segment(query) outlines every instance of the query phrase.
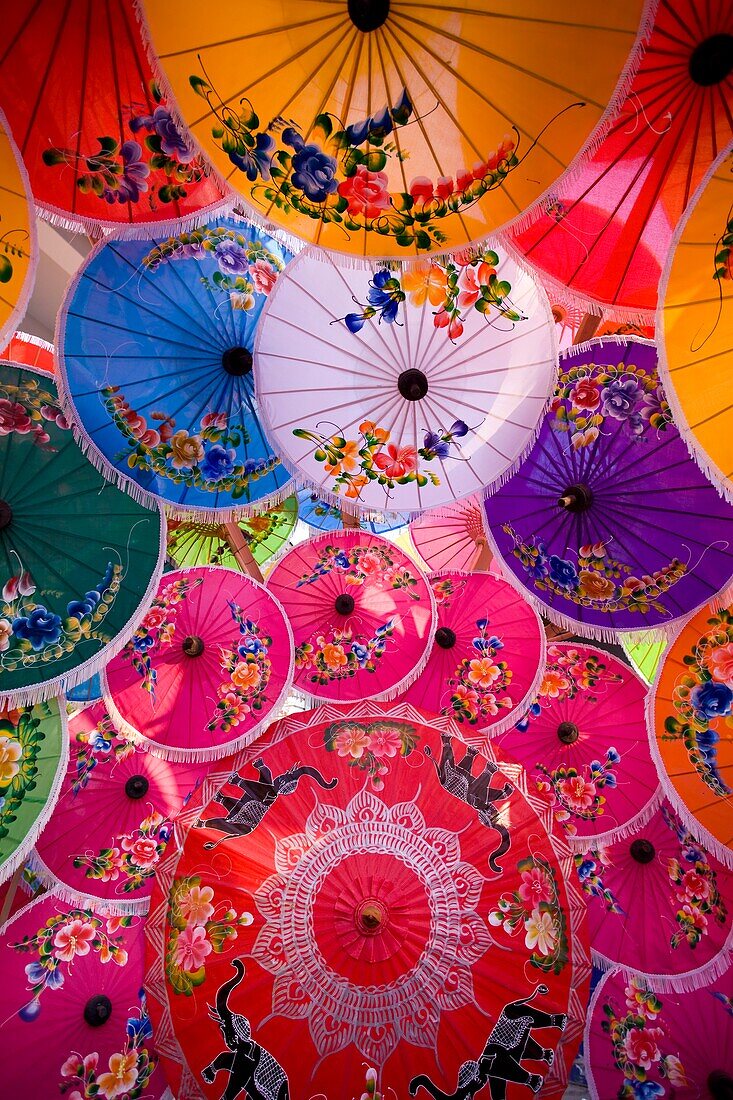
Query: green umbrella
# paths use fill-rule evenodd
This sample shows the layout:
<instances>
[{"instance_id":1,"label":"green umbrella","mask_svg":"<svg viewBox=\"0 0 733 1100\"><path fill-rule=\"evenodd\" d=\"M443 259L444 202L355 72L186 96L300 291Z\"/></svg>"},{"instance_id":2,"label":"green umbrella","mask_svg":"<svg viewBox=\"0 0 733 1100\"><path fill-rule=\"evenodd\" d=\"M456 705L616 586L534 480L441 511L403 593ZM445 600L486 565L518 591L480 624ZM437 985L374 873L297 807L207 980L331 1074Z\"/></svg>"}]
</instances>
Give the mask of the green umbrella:
<instances>
[{"instance_id":1,"label":"green umbrella","mask_svg":"<svg viewBox=\"0 0 733 1100\"><path fill-rule=\"evenodd\" d=\"M660 638L650 631L637 634L620 633L619 639L627 658L637 673L649 684L653 684L659 664L667 646L667 639Z\"/></svg>"},{"instance_id":2,"label":"green umbrella","mask_svg":"<svg viewBox=\"0 0 733 1100\"><path fill-rule=\"evenodd\" d=\"M281 503L260 514L238 520L235 525L198 522L169 522L168 535L168 554L178 567L192 567L209 564L240 570L242 565L234 552L238 542L226 528L238 527L244 542L258 566L262 565L277 553L288 540L296 523L298 512L297 498L292 494Z\"/></svg>"},{"instance_id":3,"label":"green umbrella","mask_svg":"<svg viewBox=\"0 0 733 1100\"><path fill-rule=\"evenodd\" d=\"M53 699L32 706L28 705L0 711L0 881L7 879L26 857L52 812L67 766L68 740L65 715L60 709L58 700Z\"/></svg>"},{"instance_id":4,"label":"green umbrella","mask_svg":"<svg viewBox=\"0 0 733 1100\"><path fill-rule=\"evenodd\" d=\"M10 363L0 363L0 703L32 703L64 691L92 675L129 639L157 586L164 556L164 520L160 510L144 507L104 479L78 447L61 408L55 384L46 374Z\"/></svg>"}]
</instances>

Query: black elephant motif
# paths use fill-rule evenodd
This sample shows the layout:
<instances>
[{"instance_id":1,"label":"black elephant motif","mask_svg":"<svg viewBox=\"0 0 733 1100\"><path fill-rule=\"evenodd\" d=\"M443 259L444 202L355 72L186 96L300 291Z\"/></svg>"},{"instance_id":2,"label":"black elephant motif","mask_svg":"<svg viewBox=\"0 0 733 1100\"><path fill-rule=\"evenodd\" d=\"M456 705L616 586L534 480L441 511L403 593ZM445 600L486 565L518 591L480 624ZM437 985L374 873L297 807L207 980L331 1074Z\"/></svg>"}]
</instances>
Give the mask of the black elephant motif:
<instances>
[{"instance_id":1,"label":"black elephant motif","mask_svg":"<svg viewBox=\"0 0 733 1100\"><path fill-rule=\"evenodd\" d=\"M204 844L205 850L211 850L228 838L247 835L256 829L279 796L294 793L301 778L308 775L324 789L329 790L337 785L339 779L326 780L316 768L296 764L280 775L273 777L271 771L261 758L253 762L260 778L256 779L243 778L236 772L228 778L227 783L239 787L243 793L238 796L225 795L221 791L214 796L214 801L222 805L226 815L197 821L193 827L212 829L223 832L226 836Z\"/></svg>"},{"instance_id":2,"label":"black elephant motif","mask_svg":"<svg viewBox=\"0 0 733 1100\"><path fill-rule=\"evenodd\" d=\"M491 1100L505 1100L508 1083L516 1083L527 1086L535 1093L539 1092L544 1080L543 1076L528 1071L521 1064L523 1059L542 1060L550 1067L553 1063L554 1051L543 1047L531 1036L532 1029L550 1027L563 1031L567 1022L567 1015L549 1013L528 1004L537 994L546 995L549 987L541 983L528 997L511 1002L504 1006L478 1060L470 1060L463 1063L459 1070L457 1086L454 1092L449 1094L442 1091L423 1073L411 1079L409 1086L410 1095L414 1097L422 1086L435 1100L470 1100L487 1086Z\"/></svg>"},{"instance_id":3,"label":"black elephant motif","mask_svg":"<svg viewBox=\"0 0 733 1100\"><path fill-rule=\"evenodd\" d=\"M490 784L493 776L498 770L497 765L487 760L478 775L473 775L473 764L479 750L469 745L460 761L456 762L454 754L454 738L445 732L441 736L442 748L440 760L436 761L428 746L425 750L426 755L433 760L441 785L451 794L476 810L481 823L499 834L500 842L487 861L494 872L501 873L502 868L496 860L510 849L511 841L508 829L497 821L498 811L493 804L508 797L514 788L508 783L501 788L492 788Z\"/></svg>"},{"instance_id":4,"label":"black elephant motif","mask_svg":"<svg viewBox=\"0 0 733 1100\"><path fill-rule=\"evenodd\" d=\"M200 1072L205 1083L213 1083L218 1072L228 1073L228 1081L220 1100L289 1100L289 1087L286 1073L271 1053L252 1039L250 1022L245 1016L232 1012L228 1003L230 994L241 982L245 975L245 966L239 958L231 961L236 974L220 987L217 993L215 1006L209 1006L209 1015L219 1025L227 1050L220 1053Z\"/></svg>"}]
</instances>

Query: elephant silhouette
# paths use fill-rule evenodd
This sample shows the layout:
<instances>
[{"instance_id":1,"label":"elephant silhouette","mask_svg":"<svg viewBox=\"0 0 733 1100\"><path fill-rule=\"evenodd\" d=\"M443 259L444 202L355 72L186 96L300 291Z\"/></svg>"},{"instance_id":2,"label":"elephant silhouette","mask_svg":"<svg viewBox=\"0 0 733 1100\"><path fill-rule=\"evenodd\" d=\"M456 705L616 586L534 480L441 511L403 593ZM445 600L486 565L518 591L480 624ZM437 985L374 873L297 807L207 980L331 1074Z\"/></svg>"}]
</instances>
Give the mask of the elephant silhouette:
<instances>
[{"instance_id":1,"label":"elephant silhouette","mask_svg":"<svg viewBox=\"0 0 733 1100\"><path fill-rule=\"evenodd\" d=\"M214 801L220 804L226 812L225 816L196 821L194 827L212 829L223 832L225 835L217 840L205 843L204 848L209 851L230 837L247 835L254 831L279 796L294 793L301 778L308 775L324 789L331 790L337 785L339 779L326 780L316 768L296 764L280 775L274 777L268 766L260 758L253 763L260 779L242 778L237 772L229 776L227 783L239 787L243 793L238 796L225 795L221 791L214 796Z\"/></svg>"},{"instance_id":2,"label":"elephant silhouette","mask_svg":"<svg viewBox=\"0 0 733 1100\"><path fill-rule=\"evenodd\" d=\"M252 1039L250 1022L244 1015L233 1013L229 1006L229 996L245 977L245 966L239 958L232 961L235 975L221 986L217 992L215 1006L209 1006L209 1016L218 1023L227 1049L215 1057L200 1073L204 1081L211 1084L219 1072L227 1072L228 1080L220 1100L236 1100L241 1097L247 1100L289 1100L288 1076L272 1054Z\"/></svg>"},{"instance_id":3,"label":"elephant silhouette","mask_svg":"<svg viewBox=\"0 0 733 1100\"><path fill-rule=\"evenodd\" d=\"M523 1059L544 1060L549 1068L553 1064L554 1052L536 1042L531 1033L533 1028L553 1027L563 1031L567 1022L567 1015L549 1013L528 1004L537 994L546 995L549 987L541 983L528 997L511 1002L504 1006L478 1059L464 1062L459 1069L457 1086L453 1093L445 1093L434 1084L426 1074L419 1074L409 1082L409 1094L414 1097L420 1088L425 1089L434 1100L470 1100L487 1086L491 1100L505 1100L508 1083L516 1083L527 1086L536 1094L544 1082L543 1076L528 1071L521 1064Z\"/></svg>"},{"instance_id":4,"label":"elephant silhouette","mask_svg":"<svg viewBox=\"0 0 733 1100\"><path fill-rule=\"evenodd\" d=\"M508 851L511 845L510 835L506 827L497 822L498 811L493 804L508 797L514 788L508 783L501 788L492 788L490 784L493 776L498 770L497 765L486 760L483 768L477 775L473 775L473 764L479 750L469 745L460 761L456 762L454 754L454 737L444 732L441 736L442 749L440 758L437 762L429 747L424 752L432 761L436 769L439 781L446 791L476 810L481 823L499 834L500 842L487 861L494 872L501 873L502 868L496 860Z\"/></svg>"}]
</instances>

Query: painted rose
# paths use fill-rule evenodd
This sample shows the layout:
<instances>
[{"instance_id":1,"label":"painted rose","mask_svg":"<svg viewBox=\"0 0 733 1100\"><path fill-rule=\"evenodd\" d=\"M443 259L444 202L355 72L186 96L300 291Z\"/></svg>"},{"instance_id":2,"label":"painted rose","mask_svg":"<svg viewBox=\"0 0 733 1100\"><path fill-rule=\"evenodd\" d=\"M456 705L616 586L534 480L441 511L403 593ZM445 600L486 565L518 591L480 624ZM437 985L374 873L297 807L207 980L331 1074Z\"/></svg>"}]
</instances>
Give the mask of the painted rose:
<instances>
[{"instance_id":1,"label":"painted rose","mask_svg":"<svg viewBox=\"0 0 733 1100\"><path fill-rule=\"evenodd\" d=\"M292 185L301 190L310 201L322 204L338 187L336 176L337 165L335 160L316 145L311 143L305 144L298 134L299 142L292 157ZM283 131L283 140L287 132Z\"/></svg>"},{"instance_id":2,"label":"painted rose","mask_svg":"<svg viewBox=\"0 0 733 1100\"><path fill-rule=\"evenodd\" d=\"M0 652L6 651L9 647L12 634L12 624L8 619L0 618Z\"/></svg>"},{"instance_id":3,"label":"painted rose","mask_svg":"<svg viewBox=\"0 0 733 1100\"><path fill-rule=\"evenodd\" d=\"M519 896L530 911L539 907L540 902L549 902L552 898L551 884L546 874L540 867L534 866L530 870L522 872L522 880L519 890Z\"/></svg>"},{"instance_id":4,"label":"painted rose","mask_svg":"<svg viewBox=\"0 0 733 1100\"><path fill-rule=\"evenodd\" d=\"M549 559L550 578L561 588L572 588L578 577L577 570L571 561L560 558L558 555L552 554Z\"/></svg>"},{"instance_id":5,"label":"painted rose","mask_svg":"<svg viewBox=\"0 0 733 1100\"><path fill-rule=\"evenodd\" d=\"M203 416L201 420L201 428L203 431L212 428L218 431L224 431L227 426L227 414L222 412L216 413L208 413Z\"/></svg>"},{"instance_id":6,"label":"painted rose","mask_svg":"<svg viewBox=\"0 0 733 1100\"><path fill-rule=\"evenodd\" d=\"M275 285L278 275L278 273L272 265L267 261L263 259L258 259L249 269L249 274L256 291L261 294L268 295Z\"/></svg>"},{"instance_id":7,"label":"painted rose","mask_svg":"<svg viewBox=\"0 0 733 1100\"><path fill-rule=\"evenodd\" d=\"M236 453L235 449L229 449L217 444L210 448L200 466L201 475L207 480L215 481L228 476L233 472Z\"/></svg>"},{"instance_id":8,"label":"painted rose","mask_svg":"<svg viewBox=\"0 0 733 1100\"><path fill-rule=\"evenodd\" d=\"M541 911L536 907L532 912L530 917L525 922L525 946L532 951L544 956L549 955L553 950L557 941L557 937L551 913L547 911Z\"/></svg>"},{"instance_id":9,"label":"painted rose","mask_svg":"<svg viewBox=\"0 0 733 1100\"><path fill-rule=\"evenodd\" d=\"M391 443L374 455L373 461L375 466L391 479L399 479L415 470L417 465L417 454L414 447L399 447Z\"/></svg>"},{"instance_id":10,"label":"painted rose","mask_svg":"<svg viewBox=\"0 0 733 1100\"><path fill-rule=\"evenodd\" d=\"M171 463L175 469L191 468L197 465L204 455L204 448L198 436L190 436L186 430L182 429L173 434L170 440L170 445L172 453Z\"/></svg>"},{"instance_id":11,"label":"painted rose","mask_svg":"<svg viewBox=\"0 0 733 1100\"><path fill-rule=\"evenodd\" d=\"M501 675L501 670L493 662L491 658L487 657L483 657L478 659L472 659L469 663L469 667L468 678L470 683L474 684L483 689L489 688Z\"/></svg>"},{"instance_id":12,"label":"painted rose","mask_svg":"<svg viewBox=\"0 0 733 1100\"><path fill-rule=\"evenodd\" d=\"M11 433L26 434L32 430L33 423L24 406L5 398L0 398L0 435L6 435Z\"/></svg>"},{"instance_id":13,"label":"painted rose","mask_svg":"<svg viewBox=\"0 0 733 1100\"><path fill-rule=\"evenodd\" d=\"M348 177L339 184L338 193L347 200L349 214L353 217L363 216L367 220L378 218L390 205L387 175L383 172L371 172L361 163L353 176Z\"/></svg>"},{"instance_id":14,"label":"painted rose","mask_svg":"<svg viewBox=\"0 0 733 1100\"><path fill-rule=\"evenodd\" d=\"M257 663L253 661L245 661L237 663L231 674L231 681L239 688L246 691L256 689L259 685L261 681L261 674Z\"/></svg>"},{"instance_id":15,"label":"painted rose","mask_svg":"<svg viewBox=\"0 0 733 1100\"><path fill-rule=\"evenodd\" d=\"M88 954L96 934L94 925L90 922L77 918L62 926L55 935L53 941L56 957L65 962L71 962L76 955L83 956Z\"/></svg>"},{"instance_id":16,"label":"painted rose","mask_svg":"<svg viewBox=\"0 0 733 1100\"><path fill-rule=\"evenodd\" d=\"M581 570L579 573L579 588L581 595L585 596L592 599L608 599L615 593L615 586L612 580L599 573L588 570Z\"/></svg>"},{"instance_id":17,"label":"painted rose","mask_svg":"<svg viewBox=\"0 0 733 1100\"><path fill-rule=\"evenodd\" d=\"M383 560L379 554L372 552L367 552L359 557L358 565L361 572L368 576L376 575L382 570L383 564Z\"/></svg>"},{"instance_id":18,"label":"painted rose","mask_svg":"<svg viewBox=\"0 0 733 1100\"><path fill-rule=\"evenodd\" d=\"M326 643L323 647L322 651L324 662L331 671L336 671L348 663L348 659L344 651L343 646L333 643Z\"/></svg>"},{"instance_id":19,"label":"painted rose","mask_svg":"<svg viewBox=\"0 0 733 1100\"><path fill-rule=\"evenodd\" d=\"M640 389L638 381L634 378L619 378L610 382L603 388L601 396L603 414L621 420L628 420L632 415L640 397Z\"/></svg>"},{"instance_id":20,"label":"painted rose","mask_svg":"<svg viewBox=\"0 0 733 1100\"><path fill-rule=\"evenodd\" d=\"M337 735L333 743L339 756L344 757L349 756L353 759L360 759L370 747L370 739L368 734L359 726L343 728Z\"/></svg>"},{"instance_id":21,"label":"painted rose","mask_svg":"<svg viewBox=\"0 0 733 1100\"><path fill-rule=\"evenodd\" d=\"M249 260L245 249L233 240L225 238L217 243L213 253L221 273L232 275L243 275L248 273L249 267Z\"/></svg>"},{"instance_id":22,"label":"painted rose","mask_svg":"<svg viewBox=\"0 0 733 1100\"><path fill-rule=\"evenodd\" d=\"M189 972L198 970L203 965L206 958L213 950L212 945L206 937L206 930L201 924L196 925L188 925L179 935L176 942L176 963L184 970Z\"/></svg>"},{"instance_id":23,"label":"painted rose","mask_svg":"<svg viewBox=\"0 0 733 1100\"><path fill-rule=\"evenodd\" d=\"M627 1033L623 1042L624 1050L629 1060L633 1065L646 1070L651 1069L652 1065L660 1059L661 1055L656 1041L661 1034L660 1028L634 1028Z\"/></svg>"},{"instance_id":24,"label":"painted rose","mask_svg":"<svg viewBox=\"0 0 733 1100\"><path fill-rule=\"evenodd\" d=\"M733 691L726 685L718 682L708 681L693 688L690 694L690 701L701 718L708 720L729 715L733 706Z\"/></svg>"},{"instance_id":25,"label":"painted rose","mask_svg":"<svg viewBox=\"0 0 733 1100\"><path fill-rule=\"evenodd\" d=\"M156 840L150 837L139 837L133 840L127 839L122 840L122 847L130 853L131 860L137 867L144 868L149 868L155 865L159 859L158 844Z\"/></svg>"},{"instance_id":26,"label":"painted rose","mask_svg":"<svg viewBox=\"0 0 733 1100\"><path fill-rule=\"evenodd\" d=\"M587 781L581 776L572 776L564 779L558 785L558 792L563 802L576 813L584 813L592 807L596 794L596 788L595 783Z\"/></svg>"},{"instance_id":27,"label":"painted rose","mask_svg":"<svg viewBox=\"0 0 733 1100\"><path fill-rule=\"evenodd\" d=\"M710 884L707 879L695 871L691 870L685 873L682 877L681 885L684 890L686 895L691 899L707 899L710 894Z\"/></svg>"},{"instance_id":28,"label":"painted rose","mask_svg":"<svg viewBox=\"0 0 733 1100\"><path fill-rule=\"evenodd\" d=\"M385 726L372 730L369 736L369 748L375 757L393 757L401 752L402 744L401 739L397 731L393 728Z\"/></svg>"},{"instance_id":29,"label":"painted rose","mask_svg":"<svg viewBox=\"0 0 733 1100\"><path fill-rule=\"evenodd\" d=\"M203 925L213 916L214 908L211 903L215 894L212 888L208 886L203 887L193 886L181 897L178 904L182 915L189 925Z\"/></svg>"},{"instance_id":30,"label":"painted rose","mask_svg":"<svg viewBox=\"0 0 733 1100\"><path fill-rule=\"evenodd\" d=\"M22 757L22 746L18 740L3 734L0 738L0 787L7 787L18 773L20 769L20 761Z\"/></svg>"},{"instance_id":31,"label":"painted rose","mask_svg":"<svg viewBox=\"0 0 733 1100\"><path fill-rule=\"evenodd\" d=\"M100 1096L109 1100L113 1100L128 1093L134 1086L138 1078L137 1061L137 1052L113 1054L109 1059L109 1071L99 1074L97 1081Z\"/></svg>"},{"instance_id":32,"label":"painted rose","mask_svg":"<svg viewBox=\"0 0 733 1100\"><path fill-rule=\"evenodd\" d=\"M712 650L708 658L707 664L712 676L716 681L733 683L733 642Z\"/></svg>"},{"instance_id":33,"label":"painted rose","mask_svg":"<svg viewBox=\"0 0 733 1100\"><path fill-rule=\"evenodd\" d=\"M57 643L62 635L61 619L58 615L49 611L43 606L37 605L28 616L22 616L13 620L12 628L17 638L29 642L34 652L39 652L47 646Z\"/></svg>"},{"instance_id":34,"label":"painted rose","mask_svg":"<svg viewBox=\"0 0 733 1100\"><path fill-rule=\"evenodd\" d=\"M601 399L598 384L588 379L579 379L570 392L570 398L574 406L579 409L590 410L596 409Z\"/></svg>"}]
</instances>

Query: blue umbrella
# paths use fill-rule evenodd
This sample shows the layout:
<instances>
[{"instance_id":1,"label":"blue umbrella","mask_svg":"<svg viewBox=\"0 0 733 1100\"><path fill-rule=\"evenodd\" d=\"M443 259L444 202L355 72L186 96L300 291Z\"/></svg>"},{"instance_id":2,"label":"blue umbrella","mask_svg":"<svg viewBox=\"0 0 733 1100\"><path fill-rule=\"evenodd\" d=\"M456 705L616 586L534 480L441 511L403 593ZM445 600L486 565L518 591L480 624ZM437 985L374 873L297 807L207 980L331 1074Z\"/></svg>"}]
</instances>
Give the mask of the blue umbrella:
<instances>
[{"instance_id":1,"label":"blue umbrella","mask_svg":"<svg viewBox=\"0 0 733 1100\"><path fill-rule=\"evenodd\" d=\"M314 529L327 532L343 528L342 510L305 488L298 491L298 517ZM377 534L383 534L400 528L406 525L407 519L403 516L393 513L386 513L381 517L365 514L359 517L359 525L362 530Z\"/></svg>"},{"instance_id":2,"label":"blue umbrella","mask_svg":"<svg viewBox=\"0 0 733 1100\"><path fill-rule=\"evenodd\" d=\"M101 683L100 675L97 673L87 680L66 691L67 700L73 702L84 703L96 701L101 699L103 694Z\"/></svg>"},{"instance_id":3,"label":"blue umbrella","mask_svg":"<svg viewBox=\"0 0 733 1100\"><path fill-rule=\"evenodd\" d=\"M137 499L160 499L176 512L222 520L229 513L262 509L288 493L289 477L261 427L254 390L252 352L256 327L268 295L292 254L271 237L236 218L220 218L204 226L166 239L149 236L135 241L110 236L92 252L68 292L59 320L58 355L65 386L80 431L100 469L124 482Z\"/></svg>"}]
</instances>

